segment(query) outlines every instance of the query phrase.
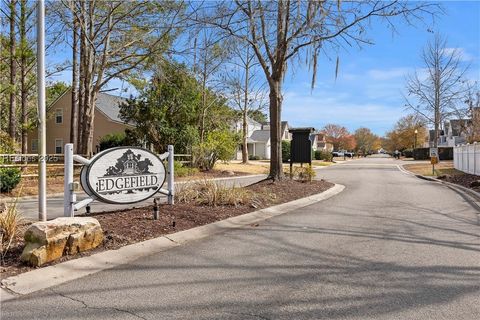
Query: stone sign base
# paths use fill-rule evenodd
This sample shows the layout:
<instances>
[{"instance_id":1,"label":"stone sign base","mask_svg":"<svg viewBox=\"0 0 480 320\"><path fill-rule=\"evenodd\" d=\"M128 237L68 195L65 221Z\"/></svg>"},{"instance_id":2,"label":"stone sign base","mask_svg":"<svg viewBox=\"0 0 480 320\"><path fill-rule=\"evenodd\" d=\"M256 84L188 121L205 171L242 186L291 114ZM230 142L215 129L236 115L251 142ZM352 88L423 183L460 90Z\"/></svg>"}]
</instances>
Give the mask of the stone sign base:
<instances>
[{"instance_id":1,"label":"stone sign base","mask_svg":"<svg viewBox=\"0 0 480 320\"><path fill-rule=\"evenodd\" d=\"M31 225L25 233L24 237L26 245L21 256L21 260L33 266L40 266L44 264L55 260L65 255L72 255L95 248L103 242L103 232L99 223L96 219L88 217L64 217L45 222L38 222Z\"/></svg>"}]
</instances>

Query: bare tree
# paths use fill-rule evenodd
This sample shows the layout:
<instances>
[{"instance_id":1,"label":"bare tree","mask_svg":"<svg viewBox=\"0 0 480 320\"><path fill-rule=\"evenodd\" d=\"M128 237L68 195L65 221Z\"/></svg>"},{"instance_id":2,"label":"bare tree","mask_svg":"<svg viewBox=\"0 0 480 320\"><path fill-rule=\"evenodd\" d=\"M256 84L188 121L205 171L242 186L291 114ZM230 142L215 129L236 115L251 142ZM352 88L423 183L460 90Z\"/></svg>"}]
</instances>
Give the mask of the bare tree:
<instances>
[{"instance_id":1,"label":"bare tree","mask_svg":"<svg viewBox=\"0 0 480 320\"><path fill-rule=\"evenodd\" d=\"M175 2L163 1L77 1L71 2L63 0L65 8L70 9L80 29L79 78L79 117L81 126L78 136L78 151L89 155L93 153L93 131L96 100L99 92L114 78L128 80L131 75L140 71L143 66L156 59L160 58L160 52L164 52L169 46L175 35L179 16L182 11L182 6Z\"/></svg>"},{"instance_id":2,"label":"bare tree","mask_svg":"<svg viewBox=\"0 0 480 320\"><path fill-rule=\"evenodd\" d=\"M265 83L259 75L260 70L254 54L250 47L240 42L232 51L234 59L231 64L233 68L226 76L226 83L231 96L231 100L235 109L239 110L242 121L242 163L248 163L248 146L247 142L248 136L248 124L247 119L248 115L254 112L264 110L266 101Z\"/></svg>"},{"instance_id":3,"label":"bare tree","mask_svg":"<svg viewBox=\"0 0 480 320\"><path fill-rule=\"evenodd\" d=\"M431 14L437 12L438 6L426 2L382 1L367 0L363 1L293 1L289 0L269 1L227 1L217 4L213 8L202 3L199 5L205 14L196 20L201 23L221 29L229 35L247 43L254 52L263 71L269 87L269 115L271 126L271 156L269 177L274 180L284 179L281 155L281 130L282 84L287 72L287 64L290 64L290 69L303 58L308 57L313 69L312 84L314 86L318 56L329 48L337 49L347 45L359 45L372 43L366 36L367 28L374 18L380 18L393 28L394 24L394 17L401 17L409 23L415 20L422 20L424 14Z\"/></svg>"},{"instance_id":4,"label":"bare tree","mask_svg":"<svg viewBox=\"0 0 480 320\"><path fill-rule=\"evenodd\" d=\"M423 68L408 77L406 86L407 94L405 97L407 107L421 115L430 123L434 125L434 147L438 147L438 141L441 124L450 117L460 113L459 106L465 96L466 89L464 76L469 66L463 67L461 63L461 52L457 49L449 49L447 45L447 40L436 33L433 40L428 43L421 54Z\"/></svg>"},{"instance_id":5,"label":"bare tree","mask_svg":"<svg viewBox=\"0 0 480 320\"><path fill-rule=\"evenodd\" d=\"M9 13L10 32L9 37L9 50L10 76L9 99L9 134L12 139L16 140L16 126L17 122L16 109L16 82L17 72L16 49L16 30L15 26L16 22L16 8L17 0L10 0L9 7L10 12Z\"/></svg>"}]
</instances>

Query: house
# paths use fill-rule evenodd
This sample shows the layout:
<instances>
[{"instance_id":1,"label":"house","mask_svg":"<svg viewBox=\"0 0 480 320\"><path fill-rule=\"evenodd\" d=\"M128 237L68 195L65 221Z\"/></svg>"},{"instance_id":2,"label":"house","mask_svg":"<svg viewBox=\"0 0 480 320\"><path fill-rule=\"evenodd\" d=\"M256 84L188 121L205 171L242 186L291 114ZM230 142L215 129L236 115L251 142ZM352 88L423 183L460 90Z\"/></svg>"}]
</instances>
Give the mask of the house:
<instances>
[{"instance_id":1,"label":"house","mask_svg":"<svg viewBox=\"0 0 480 320\"><path fill-rule=\"evenodd\" d=\"M317 139L316 145L316 149L314 150L320 150L328 152L332 152L334 148L333 149L333 144L327 142L325 134L321 133L316 133Z\"/></svg>"},{"instance_id":2,"label":"house","mask_svg":"<svg viewBox=\"0 0 480 320\"><path fill-rule=\"evenodd\" d=\"M248 117L247 118L247 147L249 156L255 156L261 159L270 159L271 153L270 130L270 123L264 123L262 124ZM291 141L291 135L289 132L289 126L287 121L281 121L281 139ZM242 133L242 120L238 120L232 126L236 133ZM236 153L235 159L242 159L242 147L240 144Z\"/></svg>"},{"instance_id":3,"label":"house","mask_svg":"<svg viewBox=\"0 0 480 320\"><path fill-rule=\"evenodd\" d=\"M70 141L70 119L72 106L71 99L71 90L69 89L48 107L47 113L46 130L46 150L47 154L63 154L64 145ZM119 105L126 100L120 97L103 93L99 93L95 107L94 128L93 141L95 150L101 138L107 134L124 132L126 128L133 128L132 124L126 124L121 120L119 115L120 111ZM38 131L36 128L28 133L28 153L38 153Z\"/></svg>"},{"instance_id":4,"label":"house","mask_svg":"<svg viewBox=\"0 0 480 320\"><path fill-rule=\"evenodd\" d=\"M438 147L453 147L457 145L467 143L469 138L472 133L472 119L454 119L445 121L443 126L444 130L440 129L437 144ZM429 130L429 146L433 148L434 142L435 130Z\"/></svg>"}]
</instances>

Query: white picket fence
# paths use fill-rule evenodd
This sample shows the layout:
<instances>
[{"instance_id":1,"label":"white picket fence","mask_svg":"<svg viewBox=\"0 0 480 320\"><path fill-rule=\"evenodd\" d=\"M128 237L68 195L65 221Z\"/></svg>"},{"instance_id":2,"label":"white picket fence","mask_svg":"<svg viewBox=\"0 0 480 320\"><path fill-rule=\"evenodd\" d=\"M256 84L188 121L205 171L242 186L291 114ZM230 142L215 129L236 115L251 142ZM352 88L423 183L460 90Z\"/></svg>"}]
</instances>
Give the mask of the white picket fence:
<instances>
[{"instance_id":1,"label":"white picket fence","mask_svg":"<svg viewBox=\"0 0 480 320\"><path fill-rule=\"evenodd\" d=\"M469 144L456 146L453 150L454 164L454 168L463 172L471 174L480 175L480 143Z\"/></svg>"}]
</instances>

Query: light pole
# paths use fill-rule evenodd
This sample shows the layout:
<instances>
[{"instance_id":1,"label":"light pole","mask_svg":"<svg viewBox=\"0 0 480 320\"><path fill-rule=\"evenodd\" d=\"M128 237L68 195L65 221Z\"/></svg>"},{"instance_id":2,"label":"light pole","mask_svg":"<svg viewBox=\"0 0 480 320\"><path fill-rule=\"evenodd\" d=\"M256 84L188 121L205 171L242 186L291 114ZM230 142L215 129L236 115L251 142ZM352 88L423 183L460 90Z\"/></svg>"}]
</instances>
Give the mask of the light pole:
<instances>
[{"instance_id":1,"label":"light pole","mask_svg":"<svg viewBox=\"0 0 480 320\"><path fill-rule=\"evenodd\" d=\"M418 130L416 129L415 128L414 135L414 147L412 155L415 160L415 154L417 139Z\"/></svg>"}]
</instances>

